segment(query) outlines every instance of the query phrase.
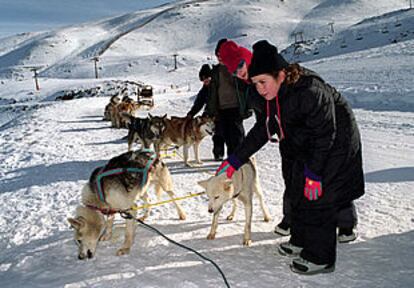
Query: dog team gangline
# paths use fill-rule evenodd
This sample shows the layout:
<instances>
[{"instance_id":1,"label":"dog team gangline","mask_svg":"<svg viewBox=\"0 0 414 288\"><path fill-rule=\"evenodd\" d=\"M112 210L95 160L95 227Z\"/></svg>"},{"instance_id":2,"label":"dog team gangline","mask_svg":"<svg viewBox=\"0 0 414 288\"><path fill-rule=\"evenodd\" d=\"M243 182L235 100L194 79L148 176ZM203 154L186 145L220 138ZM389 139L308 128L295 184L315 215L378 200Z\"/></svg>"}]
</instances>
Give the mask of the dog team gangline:
<instances>
[{"instance_id":1,"label":"dog team gangline","mask_svg":"<svg viewBox=\"0 0 414 288\"><path fill-rule=\"evenodd\" d=\"M194 253L201 258L209 262L218 270L222 277L227 288L230 287L226 277L218 265L212 260L194 249L179 243L173 240L154 227L131 215L130 211L135 211L148 208L150 207L163 205L174 201L187 199L203 195L205 192L196 193L151 204L145 204L138 207L135 203L130 209L124 210L102 209L94 206L86 205L93 210L97 210L106 215L118 213L125 219L133 219L148 229L158 234L168 241L182 248ZM105 171L101 170L97 176L96 181L97 190L100 201L107 204L104 191L102 185L102 178L125 173L142 173L143 175L140 185L142 186L146 183L148 175L153 163L156 159L156 153L149 149L143 149L142 152L147 152L152 153L144 168L126 167L128 168L118 168ZM182 156L177 153L180 157Z\"/></svg>"}]
</instances>

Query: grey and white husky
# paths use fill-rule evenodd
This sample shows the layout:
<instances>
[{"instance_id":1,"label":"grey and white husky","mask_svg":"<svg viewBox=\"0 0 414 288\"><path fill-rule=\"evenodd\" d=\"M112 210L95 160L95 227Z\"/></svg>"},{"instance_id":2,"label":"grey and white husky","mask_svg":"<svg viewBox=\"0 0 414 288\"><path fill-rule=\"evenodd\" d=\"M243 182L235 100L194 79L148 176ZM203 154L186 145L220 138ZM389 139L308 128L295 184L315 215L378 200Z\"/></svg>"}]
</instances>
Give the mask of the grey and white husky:
<instances>
[{"instance_id":1,"label":"grey and white husky","mask_svg":"<svg viewBox=\"0 0 414 288\"><path fill-rule=\"evenodd\" d=\"M109 240L112 235L112 227L114 220L114 213L129 210L134 204L137 199L141 198L147 203L147 190L150 184L154 184L158 196L163 189L171 198L174 198L173 185L170 173L166 165L161 161L153 157L153 152L146 150L138 150L124 153L113 158L103 167L95 169L91 175L89 181L83 188L82 192L81 203L76 210L76 216L73 218L68 218L69 223L75 230L75 240L78 244L79 248L78 255L79 259L91 258L95 256L98 241ZM121 255L128 254L133 243L135 231L135 219L126 220L125 239L121 248L117 250L117 255ZM179 204L174 201L180 219L184 220L186 216ZM136 210L130 210L129 213L136 217ZM149 210L147 210L145 216L148 216Z\"/></svg>"}]
</instances>

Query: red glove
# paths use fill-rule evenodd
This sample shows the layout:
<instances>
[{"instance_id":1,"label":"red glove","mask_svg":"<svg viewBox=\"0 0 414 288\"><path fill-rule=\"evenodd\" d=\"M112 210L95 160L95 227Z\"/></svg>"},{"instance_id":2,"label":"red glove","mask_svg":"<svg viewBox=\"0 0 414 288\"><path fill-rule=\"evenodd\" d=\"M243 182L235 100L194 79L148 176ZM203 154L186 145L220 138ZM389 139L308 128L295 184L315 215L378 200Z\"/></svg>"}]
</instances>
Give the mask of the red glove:
<instances>
[{"instance_id":1,"label":"red glove","mask_svg":"<svg viewBox=\"0 0 414 288\"><path fill-rule=\"evenodd\" d=\"M231 179L233 175L236 170L226 159L225 162L224 160L216 171L216 176L217 176L225 172L228 178Z\"/></svg>"},{"instance_id":2,"label":"red glove","mask_svg":"<svg viewBox=\"0 0 414 288\"><path fill-rule=\"evenodd\" d=\"M305 181L304 192L304 196L310 201L318 200L322 195L322 188L321 177L316 175L311 171L308 169L306 165L305 164L304 171Z\"/></svg>"},{"instance_id":3,"label":"red glove","mask_svg":"<svg viewBox=\"0 0 414 288\"><path fill-rule=\"evenodd\" d=\"M307 176L305 179L304 195L309 201L318 200L322 195L322 184L320 181L316 181L308 178Z\"/></svg>"}]
</instances>

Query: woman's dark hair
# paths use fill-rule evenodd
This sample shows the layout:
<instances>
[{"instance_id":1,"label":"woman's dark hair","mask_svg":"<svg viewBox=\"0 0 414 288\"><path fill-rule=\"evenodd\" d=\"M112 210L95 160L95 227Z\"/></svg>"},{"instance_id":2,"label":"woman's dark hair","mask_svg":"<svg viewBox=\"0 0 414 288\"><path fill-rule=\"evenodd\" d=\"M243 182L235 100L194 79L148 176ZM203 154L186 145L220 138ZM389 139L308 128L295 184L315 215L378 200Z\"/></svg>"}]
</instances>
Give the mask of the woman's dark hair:
<instances>
[{"instance_id":1,"label":"woman's dark hair","mask_svg":"<svg viewBox=\"0 0 414 288\"><path fill-rule=\"evenodd\" d=\"M300 78L304 73L303 67L296 63L292 63L294 64L290 64L286 69L286 81L288 85L295 84Z\"/></svg>"},{"instance_id":2,"label":"woman's dark hair","mask_svg":"<svg viewBox=\"0 0 414 288\"><path fill-rule=\"evenodd\" d=\"M292 63L294 64L289 64L288 67L283 69L285 71L286 75L286 80L285 80L287 85L292 85L296 83L304 73L303 67L296 63ZM271 76L276 79L277 78L279 73L281 70L277 71L274 71L270 73Z\"/></svg>"}]
</instances>

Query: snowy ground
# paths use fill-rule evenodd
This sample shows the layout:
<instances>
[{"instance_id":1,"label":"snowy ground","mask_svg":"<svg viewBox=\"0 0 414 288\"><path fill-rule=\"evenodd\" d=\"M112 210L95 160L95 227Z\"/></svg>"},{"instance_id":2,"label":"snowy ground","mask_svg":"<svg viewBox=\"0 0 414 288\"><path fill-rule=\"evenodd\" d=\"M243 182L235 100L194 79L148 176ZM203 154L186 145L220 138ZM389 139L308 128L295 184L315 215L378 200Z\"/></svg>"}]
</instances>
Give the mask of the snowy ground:
<instances>
[{"instance_id":1,"label":"snowy ground","mask_svg":"<svg viewBox=\"0 0 414 288\"><path fill-rule=\"evenodd\" d=\"M0 131L0 154L1 192L0 196L1 250L0 282L2 287L131 287L218 287L224 283L212 265L162 239L152 232L140 227L130 256L114 257L117 247L121 245L122 238L118 228L114 240L100 245L96 258L90 261L77 261L77 249L66 220L73 212L79 200L80 188L94 168L113 156L126 151L125 130L110 129L109 123L101 121L102 112L108 98L91 98L50 104L25 115ZM274 218L273 223L262 223L260 209L255 209L253 228L253 247L247 248L241 246L244 216L240 208L236 222L223 220L228 210L223 213L216 241L206 241L211 218L207 211L207 201L202 197L185 200L182 204L188 215L187 221L179 221L174 208L168 205L154 209L148 222L173 239L198 250L214 260L223 270L232 286L237 287L407 287L413 282L413 216L414 198L411 189L414 179L414 113L372 112L357 110L356 114L362 132L367 191L365 196L357 202L360 220L358 241L350 245L339 245L336 273L306 278L292 274L288 267L288 260L275 253L276 245L285 239L276 236L270 231L280 218L283 187L277 146L268 144L258 155L261 179L267 203ZM196 185L197 180L209 177L208 171L214 171L218 163L207 161L202 169L186 168L179 158L166 161L173 175L177 194L201 191ZM166 94L157 96L157 107L153 114L183 115L191 103L189 94ZM208 138L202 145L202 158L210 159L211 142ZM175 106L171 107L171 98L175 99Z\"/></svg>"}]
</instances>

